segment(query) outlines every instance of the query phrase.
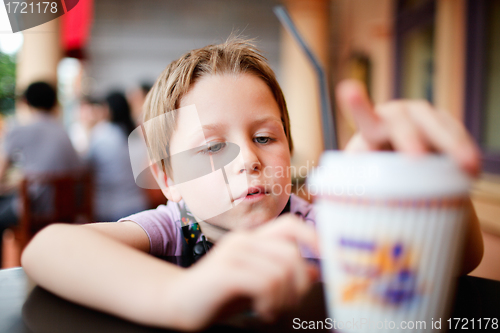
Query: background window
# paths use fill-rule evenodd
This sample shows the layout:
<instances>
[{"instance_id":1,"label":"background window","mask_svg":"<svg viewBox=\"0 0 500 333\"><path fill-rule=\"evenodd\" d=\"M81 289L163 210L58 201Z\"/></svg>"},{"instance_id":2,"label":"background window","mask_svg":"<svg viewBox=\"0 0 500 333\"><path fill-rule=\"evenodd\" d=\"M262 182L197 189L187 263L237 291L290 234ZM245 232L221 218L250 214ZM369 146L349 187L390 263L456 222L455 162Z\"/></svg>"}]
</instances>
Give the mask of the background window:
<instances>
[{"instance_id":1,"label":"background window","mask_svg":"<svg viewBox=\"0 0 500 333\"><path fill-rule=\"evenodd\" d=\"M426 99L433 102L434 60L434 52L433 48L434 32L434 26L431 25L410 31L404 38L402 48L402 92L400 97L411 99Z\"/></svg>"},{"instance_id":2,"label":"background window","mask_svg":"<svg viewBox=\"0 0 500 333\"><path fill-rule=\"evenodd\" d=\"M487 12L488 13L486 33L487 42L485 46L486 50L485 90L484 103L484 115L482 144L485 150L496 153L500 153L500 1L491 1L490 8Z\"/></svg>"},{"instance_id":3,"label":"background window","mask_svg":"<svg viewBox=\"0 0 500 333\"><path fill-rule=\"evenodd\" d=\"M489 172L500 173L500 49L500 1L490 0L469 0L467 4L467 48L466 71L465 120L465 124L483 151L483 170Z\"/></svg>"},{"instance_id":4,"label":"background window","mask_svg":"<svg viewBox=\"0 0 500 333\"><path fill-rule=\"evenodd\" d=\"M431 102L433 101L434 77L434 61L435 1L431 0L398 0L395 26L396 38L395 42L396 50L395 86L394 91L395 98L426 99Z\"/></svg>"}]
</instances>

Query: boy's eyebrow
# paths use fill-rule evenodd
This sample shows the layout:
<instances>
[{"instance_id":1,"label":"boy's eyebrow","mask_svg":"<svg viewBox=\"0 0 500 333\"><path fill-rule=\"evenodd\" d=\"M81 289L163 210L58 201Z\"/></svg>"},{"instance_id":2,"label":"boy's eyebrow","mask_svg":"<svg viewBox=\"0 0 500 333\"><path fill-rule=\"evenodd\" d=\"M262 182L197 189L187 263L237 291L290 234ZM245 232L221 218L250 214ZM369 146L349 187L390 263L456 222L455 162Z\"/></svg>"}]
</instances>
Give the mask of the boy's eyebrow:
<instances>
[{"instance_id":1,"label":"boy's eyebrow","mask_svg":"<svg viewBox=\"0 0 500 333\"><path fill-rule=\"evenodd\" d=\"M282 125L282 120L274 116L268 116L256 120L252 122L252 126L257 126L267 122L276 122ZM225 125L220 123L216 123L212 124L202 125L201 127L203 131L209 131L207 132L214 131L223 130L225 127Z\"/></svg>"},{"instance_id":2,"label":"boy's eyebrow","mask_svg":"<svg viewBox=\"0 0 500 333\"><path fill-rule=\"evenodd\" d=\"M223 124L217 123L212 124L202 125L201 127L203 131L215 131L223 129L225 126Z\"/></svg>"},{"instance_id":3,"label":"boy's eyebrow","mask_svg":"<svg viewBox=\"0 0 500 333\"><path fill-rule=\"evenodd\" d=\"M282 125L282 121L281 119L274 116L268 116L263 118L255 120L253 123L253 125L260 125L267 122L274 121L272 122L277 122L281 125Z\"/></svg>"}]
</instances>

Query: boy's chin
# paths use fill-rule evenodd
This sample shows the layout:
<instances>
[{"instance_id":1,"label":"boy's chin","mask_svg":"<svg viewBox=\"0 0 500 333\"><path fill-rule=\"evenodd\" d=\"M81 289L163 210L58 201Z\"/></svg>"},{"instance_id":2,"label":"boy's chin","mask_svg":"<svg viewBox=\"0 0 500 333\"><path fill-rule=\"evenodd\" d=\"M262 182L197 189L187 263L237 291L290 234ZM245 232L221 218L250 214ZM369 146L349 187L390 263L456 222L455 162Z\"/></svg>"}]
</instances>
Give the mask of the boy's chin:
<instances>
[{"instance_id":1,"label":"boy's chin","mask_svg":"<svg viewBox=\"0 0 500 333\"><path fill-rule=\"evenodd\" d=\"M228 211L213 218L205 220L209 224L223 228L227 230L235 230L252 229L264 224L274 219L273 216L266 216L270 214L259 214L259 212L252 213L239 215L237 214L231 214L232 212Z\"/></svg>"},{"instance_id":2,"label":"boy's chin","mask_svg":"<svg viewBox=\"0 0 500 333\"><path fill-rule=\"evenodd\" d=\"M242 229L252 229L260 226L265 224L271 220L267 219L252 219L254 220L245 221L238 226L237 227L237 228Z\"/></svg>"},{"instance_id":3,"label":"boy's chin","mask_svg":"<svg viewBox=\"0 0 500 333\"><path fill-rule=\"evenodd\" d=\"M269 200L261 201L254 205L249 206L244 203L237 205L232 209L230 209L216 216L214 216L208 219L204 219L204 221L212 225L228 230L233 230L252 229L274 220L282 210L277 209L281 206L285 206L288 198L284 198L281 200L277 200L277 198L268 198Z\"/></svg>"},{"instance_id":4,"label":"boy's chin","mask_svg":"<svg viewBox=\"0 0 500 333\"><path fill-rule=\"evenodd\" d=\"M252 229L268 223L269 222L274 220L275 216L272 214L260 214L257 213L253 214L247 214L243 216L237 221L233 224L234 226L230 229L234 230L239 229Z\"/></svg>"}]
</instances>

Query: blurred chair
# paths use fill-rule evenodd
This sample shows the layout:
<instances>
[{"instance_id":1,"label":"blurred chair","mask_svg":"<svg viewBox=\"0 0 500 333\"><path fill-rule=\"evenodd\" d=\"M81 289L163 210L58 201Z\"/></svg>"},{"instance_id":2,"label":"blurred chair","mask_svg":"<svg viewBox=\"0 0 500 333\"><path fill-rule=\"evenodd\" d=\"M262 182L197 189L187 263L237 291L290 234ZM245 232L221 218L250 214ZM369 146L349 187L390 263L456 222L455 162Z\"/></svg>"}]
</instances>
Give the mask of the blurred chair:
<instances>
[{"instance_id":1,"label":"blurred chair","mask_svg":"<svg viewBox=\"0 0 500 333\"><path fill-rule=\"evenodd\" d=\"M160 205L166 205L167 201L167 200L161 189L144 189L145 192L148 200L148 209L155 209Z\"/></svg>"},{"instance_id":2,"label":"blurred chair","mask_svg":"<svg viewBox=\"0 0 500 333\"><path fill-rule=\"evenodd\" d=\"M16 240L21 252L34 235L43 228L48 225L55 222L62 222L80 224L91 222L93 217L93 193L91 172L86 171L86 172L57 175L43 175L29 176L25 177L21 184L20 196L21 202L21 212L19 224L14 230ZM49 200L44 200L43 213L38 212L40 209L38 201L35 206L28 190L34 186L41 186L48 190L46 195Z\"/></svg>"}]
</instances>

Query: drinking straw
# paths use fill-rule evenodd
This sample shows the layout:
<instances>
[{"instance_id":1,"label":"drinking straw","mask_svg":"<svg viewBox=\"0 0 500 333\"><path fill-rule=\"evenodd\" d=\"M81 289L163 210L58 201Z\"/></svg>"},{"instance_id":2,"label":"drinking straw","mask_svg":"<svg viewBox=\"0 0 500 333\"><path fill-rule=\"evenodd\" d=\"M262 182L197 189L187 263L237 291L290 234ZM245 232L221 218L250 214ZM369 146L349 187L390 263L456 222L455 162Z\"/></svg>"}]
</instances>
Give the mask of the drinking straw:
<instances>
[{"instance_id":1,"label":"drinking straw","mask_svg":"<svg viewBox=\"0 0 500 333\"><path fill-rule=\"evenodd\" d=\"M320 98L321 114L323 135L324 149L327 150L338 149L335 127L335 112L332 108L326 75L324 70L317 58L306 43L298 31L288 12L284 6L276 6L272 9L284 27L292 36L306 55L307 59L311 62L316 74L320 90Z\"/></svg>"}]
</instances>

